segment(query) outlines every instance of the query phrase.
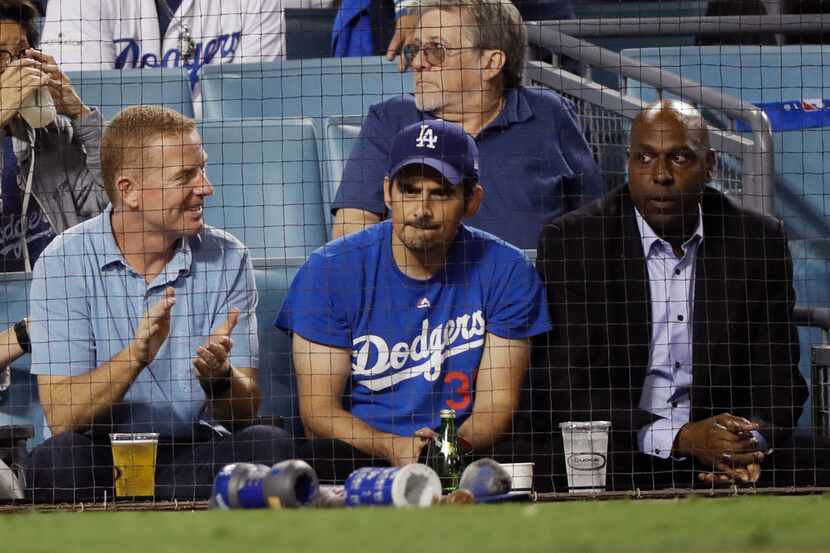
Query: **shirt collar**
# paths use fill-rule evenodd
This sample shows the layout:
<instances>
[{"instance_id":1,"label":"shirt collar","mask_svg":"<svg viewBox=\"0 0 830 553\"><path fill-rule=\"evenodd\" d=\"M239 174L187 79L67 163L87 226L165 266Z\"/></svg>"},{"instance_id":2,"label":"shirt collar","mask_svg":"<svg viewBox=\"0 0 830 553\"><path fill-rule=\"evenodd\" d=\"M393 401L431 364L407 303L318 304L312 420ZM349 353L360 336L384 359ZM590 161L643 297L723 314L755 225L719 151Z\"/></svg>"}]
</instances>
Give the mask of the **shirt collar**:
<instances>
[{"instance_id":1,"label":"shirt collar","mask_svg":"<svg viewBox=\"0 0 830 553\"><path fill-rule=\"evenodd\" d=\"M650 256L656 244L660 244L664 248L672 249L670 245L654 231L641 214L636 206L634 208L638 231L639 231L643 247L643 251L646 258ZM684 254L692 244L702 242L703 238L703 223L702 208L698 205L698 223L694 233L682 246Z\"/></svg>"},{"instance_id":2,"label":"shirt collar","mask_svg":"<svg viewBox=\"0 0 830 553\"><path fill-rule=\"evenodd\" d=\"M102 270L113 264L119 264L129 269L129 267L115 239L111 220L113 207L110 203L101 215L96 233L102 240L101 249L96 251L98 266ZM196 244L201 243L202 237L200 233L191 239L180 239L173 258L165 267L161 274L154 280L158 283L161 278L164 282L172 282L182 274L186 274L190 271L193 255L191 241L195 241Z\"/></svg>"},{"instance_id":3,"label":"shirt collar","mask_svg":"<svg viewBox=\"0 0 830 553\"><path fill-rule=\"evenodd\" d=\"M519 88L511 88L506 91L504 106L496 118L488 124L486 128L508 127L515 123L519 123L529 120L533 115L533 111L523 95L519 94Z\"/></svg>"},{"instance_id":4,"label":"shirt collar","mask_svg":"<svg viewBox=\"0 0 830 553\"><path fill-rule=\"evenodd\" d=\"M518 123L525 122L533 116L533 112L531 107L524 96L519 92L520 88L513 88L506 91L504 106L496 117L483 130L494 128L508 127L513 124ZM437 117L431 113L426 114L428 119L436 119Z\"/></svg>"}]
</instances>

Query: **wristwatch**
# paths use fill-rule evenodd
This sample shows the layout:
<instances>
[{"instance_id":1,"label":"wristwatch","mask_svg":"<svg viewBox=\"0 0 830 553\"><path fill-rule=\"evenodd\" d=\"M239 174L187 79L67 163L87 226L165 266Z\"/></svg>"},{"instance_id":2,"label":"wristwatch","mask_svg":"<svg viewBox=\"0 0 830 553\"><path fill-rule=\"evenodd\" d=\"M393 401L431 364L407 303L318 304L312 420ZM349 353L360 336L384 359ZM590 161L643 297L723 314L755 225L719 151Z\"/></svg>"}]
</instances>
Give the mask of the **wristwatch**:
<instances>
[{"instance_id":1,"label":"wristwatch","mask_svg":"<svg viewBox=\"0 0 830 553\"><path fill-rule=\"evenodd\" d=\"M214 399L225 395L231 387L232 383L233 368L231 367L226 376L207 379L201 381L204 390L209 399Z\"/></svg>"},{"instance_id":2,"label":"wristwatch","mask_svg":"<svg viewBox=\"0 0 830 553\"><path fill-rule=\"evenodd\" d=\"M25 318L15 323L14 328L15 333L18 344L25 353L31 353L31 344L28 330L27 321Z\"/></svg>"},{"instance_id":3,"label":"wristwatch","mask_svg":"<svg viewBox=\"0 0 830 553\"><path fill-rule=\"evenodd\" d=\"M231 376L214 379L208 383L207 395L212 399L214 399L225 395L231 386Z\"/></svg>"}]
</instances>

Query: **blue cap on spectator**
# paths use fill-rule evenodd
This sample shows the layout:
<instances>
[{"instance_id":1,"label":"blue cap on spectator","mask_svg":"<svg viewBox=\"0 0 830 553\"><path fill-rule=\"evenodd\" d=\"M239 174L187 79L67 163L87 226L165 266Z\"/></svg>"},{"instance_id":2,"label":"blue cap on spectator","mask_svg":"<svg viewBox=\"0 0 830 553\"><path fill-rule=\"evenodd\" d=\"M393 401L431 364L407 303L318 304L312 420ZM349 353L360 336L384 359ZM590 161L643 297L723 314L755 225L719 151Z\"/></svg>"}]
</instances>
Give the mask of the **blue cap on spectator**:
<instances>
[{"instance_id":1,"label":"blue cap on spectator","mask_svg":"<svg viewBox=\"0 0 830 553\"><path fill-rule=\"evenodd\" d=\"M478 151L475 141L458 125L437 119L419 122L405 127L396 136L391 147L388 175L391 180L403 168L412 165L426 165L438 171L454 186L460 184L466 177L478 181Z\"/></svg>"}]
</instances>

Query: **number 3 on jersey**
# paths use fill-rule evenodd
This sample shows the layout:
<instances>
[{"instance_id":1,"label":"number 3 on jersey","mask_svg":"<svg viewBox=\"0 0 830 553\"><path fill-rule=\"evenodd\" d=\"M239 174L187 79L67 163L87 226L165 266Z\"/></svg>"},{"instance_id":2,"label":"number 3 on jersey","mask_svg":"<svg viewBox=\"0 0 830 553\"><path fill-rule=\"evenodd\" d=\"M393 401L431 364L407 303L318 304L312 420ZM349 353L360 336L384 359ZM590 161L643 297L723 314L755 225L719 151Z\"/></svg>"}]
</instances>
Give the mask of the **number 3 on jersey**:
<instances>
[{"instance_id":1,"label":"number 3 on jersey","mask_svg":"<svg viewBox=\"0 0 830 553\"><path fill-rule=\"evenodd\" d=\"M445 374L444 383L450 385L457 383L454 390L457 397L446 400L446 405L450 408L459 411L463 410L468 407L471 401L470 382L468 375L460 371L451 371Z\"/></svg>"}]
</instances>

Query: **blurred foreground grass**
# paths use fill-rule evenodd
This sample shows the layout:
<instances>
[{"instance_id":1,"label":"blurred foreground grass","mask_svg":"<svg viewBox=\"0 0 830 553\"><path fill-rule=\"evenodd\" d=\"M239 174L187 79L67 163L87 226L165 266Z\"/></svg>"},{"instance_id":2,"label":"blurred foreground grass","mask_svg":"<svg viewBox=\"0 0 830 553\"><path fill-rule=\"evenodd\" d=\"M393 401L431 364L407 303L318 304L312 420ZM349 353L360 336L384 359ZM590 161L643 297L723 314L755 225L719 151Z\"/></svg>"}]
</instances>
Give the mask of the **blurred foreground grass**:
<instances>
[{"instance_id":1,"label":"blurred foreground grass","mask_svg":"<svg viewBox=\"0 0 830 553\"><path fill-rule=\"evenodd\" d=\"M288 553L325 552L364 553L385 552L484 553L560 552L565 553L759 553L830 552L830 497L814 496L803 497L762 496L756 497L566 502L517 505L444 507L422 510L378 509L300 510L209 512L26 513L0 515L0 541L3 552L122 553L137 551L152 553L195 551L203 553L261 552Z\"/></svg>"}]
</instances>

